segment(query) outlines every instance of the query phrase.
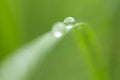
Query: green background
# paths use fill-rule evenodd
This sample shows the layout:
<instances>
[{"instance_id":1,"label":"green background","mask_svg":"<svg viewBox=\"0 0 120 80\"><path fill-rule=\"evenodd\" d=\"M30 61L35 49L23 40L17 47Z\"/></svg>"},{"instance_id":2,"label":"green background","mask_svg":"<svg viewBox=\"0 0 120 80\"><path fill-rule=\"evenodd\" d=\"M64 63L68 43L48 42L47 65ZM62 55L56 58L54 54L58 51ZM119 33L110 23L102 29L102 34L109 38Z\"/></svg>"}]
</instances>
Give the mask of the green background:
<instances>
[{"instance_id":1,"label":"green background","mask_svg":"<svg viewBox=\"0 0 120 80\"><path fill-rule=\"evenodd\" d=\"M15 50L25 44L29 42L47 32L51 29L53 24L58 21L63 21L63 19L69 16L75 17L77 21L80 21L88 23L92 28L95 34L97 41L100 46L101 51L105 58L107 67L109 69L110 73L110 79L113 80L120 80L120 67L119 63L120 61L119 57L120 49L120 24L119 26L120 20L120 1L118 0L0 0L0 63ZM89 75L87 71L88 71L84 63L84 60L80 53L82 53L79 49L74 39L71 35L68 35L67 37L63 39L51 53L44 61L42 65L43 66L37 66L36 70L28 77L28 80L92 80Z\"/></svg>"}]
</instances>

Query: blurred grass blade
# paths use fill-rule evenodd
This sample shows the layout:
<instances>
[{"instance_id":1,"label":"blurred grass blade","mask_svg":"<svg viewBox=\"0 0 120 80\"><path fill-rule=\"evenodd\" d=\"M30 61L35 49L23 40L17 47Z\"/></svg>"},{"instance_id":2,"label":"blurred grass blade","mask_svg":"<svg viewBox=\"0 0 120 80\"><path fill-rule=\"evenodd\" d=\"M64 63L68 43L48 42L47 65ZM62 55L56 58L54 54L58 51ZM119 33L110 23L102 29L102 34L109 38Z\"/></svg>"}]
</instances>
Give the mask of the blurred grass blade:
<instances>
[{"instance_id":1,"label":"blurred grass blade","mask_svg":"<svg viewBox=\"0 0 120 80\"><path fill-rule=\"evenodd\" d=\"M2 58L3 60L4 56L8 55L5 53L9 53L15 49L17 48L15 47L18 47L21 43L21 39L20 34L18 28L17 19L14 13L14 11L13 13L10 7L9 8L8 1L6 0L0 0L0 45L1 43L0 50L0 62Z\"/></svg>"},{"instance_id":2,"label":"blurred grass blade","mask_svg":"<svg viewBox=\"0 0 120 80\"><path fill-rule=\"evenodd\" d=\"M94 34L92 30L89 26L88 24L80 24L82 25L78 25L78 28L77 26L75 30L74 28L74 35L76 38L81 50L82 50L83 54L83 56L86 62L91 73L89 73L93 75L91 75L94 80L109 80L108 70L107 69L105 65L105 60L98 47ZM81 29L78 29L79 28Z\"/></svg>"}]
</instances>

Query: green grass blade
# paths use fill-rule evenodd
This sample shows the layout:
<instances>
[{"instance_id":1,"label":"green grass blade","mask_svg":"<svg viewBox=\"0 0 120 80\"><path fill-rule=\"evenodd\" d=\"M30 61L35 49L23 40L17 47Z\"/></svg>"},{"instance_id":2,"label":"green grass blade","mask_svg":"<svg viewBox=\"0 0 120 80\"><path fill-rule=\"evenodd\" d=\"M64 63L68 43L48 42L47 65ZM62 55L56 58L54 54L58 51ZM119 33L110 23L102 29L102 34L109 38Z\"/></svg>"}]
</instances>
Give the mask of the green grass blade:
<instances>
[{"instance_id":1,"label":"green grass blade","mask_svg":"<svg viewBox=\"0 0 120 80\"><path fill-rule=\"evenodd\" d=\"M36 40L32 42L28 45L18 50L14 53L12 53L14 54L10 56L12 57L8 57L8 58L5 62L0 70L1 76L0 78L3 78L1 79L0 80L22 80L22 78L20 78L28 74L29 72L37 62L39 59L39 63L41 59L42 62L42 58L44 58L47 52L53 48L54 45L55 47L56 42L60 40L57 39L53 36L52 36L51 32L46 33L48 34L43 35L43 37L41 37Z\"/></svg>"},{"instance_id":2,"label":"green grass blade","mask_svg":"<svg viewBox=\"0 0 120 80\"><path fill-rule=\"evenodd\" d=\"M21 48L16 51L4 61L2 63L0 67L0 80L22 80L29 74L29 70L30 71L35 68L35 67L38 61L40 65L40 60L42 63L42 61L50 50L52 50L54 47L63 36L68 33L71 29L67 29L64 24L65 23L60 22L56 24L51 31L47 33L41 37L32 42L25 46Z\"/></svg>"},{"instance_id":3,"label":"green grass blade","mask_svg":"<svg viewBox=\"0 0 120 80\"><path fill-rule=\"evenodd\" d=\"M25 46L19 49L10 56L4 61L0 67L0 80L25 80L26 76L34 69L38 62L41 64L43 60L47 56L50 51L54 49L54 48L59 42L62 38L72 30L74 30L75 34L74 36L76 36L79 44L81 45L81 49L83 50L85 56L84 57L86 61L87 64L88 62L88 67L90 71L90 74L92 74L92 80L108 80L107 77L107 73L105 73L105 68L104 64L103 57L100 56L96 44L94 44L94 41L93 34L90 27L82 24L75 23L75 21L72 17L68 17L68 18L64 20L64 23L62 22L57 23L53 28L52 31L49 32ZM96 56L95 57L91 56L90 52L91 53L93 53L92 55ZM94 51L90 48L95 48L95 51ZM86 32L88 33L83 33Z\"/></svg>"},{"instance_id":4,"label":"green grass blade","mask_svg":"<svg viewBox=\"0 0 120 80\"><path fill-rule=\"evenodd\" d=\"M105 60L101 53L99 49L96 41L95 36L90 26L86 24L77 25L80 26L75 28L77 29L74 29L74 36L76 36L77 41L79 44L80 48L82 51L83 52L83 56L86 62L91 73L89 73L93 75L91 75L94 80L109 80L109 76L107 68L105 65ZM78 29L79 28L81 29Z\"/></svg>"}]
</instances>

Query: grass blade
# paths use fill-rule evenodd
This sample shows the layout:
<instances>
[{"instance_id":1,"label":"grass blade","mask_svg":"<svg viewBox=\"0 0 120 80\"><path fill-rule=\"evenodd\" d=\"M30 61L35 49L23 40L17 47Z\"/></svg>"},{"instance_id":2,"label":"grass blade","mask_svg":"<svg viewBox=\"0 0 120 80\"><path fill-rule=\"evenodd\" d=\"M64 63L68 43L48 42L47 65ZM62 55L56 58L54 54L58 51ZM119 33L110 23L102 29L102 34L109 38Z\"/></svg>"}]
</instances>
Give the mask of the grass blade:
<instances>
[{"instance_id":1,"label":"grass blade","mask_svg":"<svg viewBox=\"0 0 120 80\"><path fill-rule=\"evenodd\" d=\"M21 38L20 40L21 36L19 32L17 19L14 14L16 13L12 12L11 8L8 6L8 4L7 0L0 0L0 38L1 36L0 42L1 40L0 45L1 43L0 50L0 63L2 59L3 60L6 55L18 47L21 43Z\"/></svg>"},{"instance_id":2,"label":"grass blade","mask_svg":"<svg viewBox=\"0 0 120 80\"><path fill-rule=\"evenodd\" d=\"M82 25L78 25L78 28L77 26L75 30L74 28L74 36L76 36L77 41L79 44L81 51L82 49L83 55L83 56L86 62L91 73L90 73L92 77L92 80L109 80L108 70L107 69L105 65L105 60L100 51L97 44L94 34L92 30L89 26L88 24L80 24ZM79 28L81 29L78 29Z\"/></svg>"},{"instance_id":3,"label":"grass blade","mask_svg":"<svg viewBox=\"0 0 120 80\"><path fill-rule=\"evenodd\" d=\"M92 32L90 27L85 25L84 23L75 23L75 20L71 17L69 17L64 20L64 24L63 22L60 22L53 26L53 27L52 31L49 32L25 46L19 49L15 52L11 56L6 59L0 67L0 80L25 80L25 77L28 75L30 71L34 69L39 59L39 64L43 63L42 62L48 54L59 42L63 37L71 31L73 30L75 33L76 39L77 37L78 43L82 46L81 48L83 51L85 56L84 57L87 63L88 63L88 67L92 75L92 80L108 80L107 77L107 73L104 73L105 69L104 69L105 67L103 63L104 63L102 59L103 59L99 54L99 52L96 46L96 44L94 44L94 40ZM94 53L95 57L92 57L90 53ZM92 49L90 48L95 48L95 51L91 51ZM86 35L83 35L84 31L85 32L88 32L84 34ZM88 41L91 44L89 45L88 46ZM83 29L80 28L84 27L83 28ZM94 61L95 60L97 61Z\"/></svg>"}]
</instances>

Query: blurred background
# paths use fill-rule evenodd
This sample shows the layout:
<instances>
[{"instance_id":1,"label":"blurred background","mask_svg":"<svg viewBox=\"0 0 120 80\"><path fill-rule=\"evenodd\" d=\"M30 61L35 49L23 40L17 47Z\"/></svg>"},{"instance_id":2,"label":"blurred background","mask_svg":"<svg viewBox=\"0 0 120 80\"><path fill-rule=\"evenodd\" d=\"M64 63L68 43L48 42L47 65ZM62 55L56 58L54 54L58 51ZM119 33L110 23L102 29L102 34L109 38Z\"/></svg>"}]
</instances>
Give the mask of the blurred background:
<instances>
[{"instance_id":1,"label":"blurred background","mask_svg":"<svg viewBox=\"0 0 120 80\"><path fill-rule=\"evenodd\" d=\"M120 63L119 65L120 60L119 56L120 50L120 19L120 1L118 0L0 0L0 63L4 60L14 51L25 44L26 44L31 41L49 31L50 31L53 24L58 21L63 21L63 19L69 16L75 17L77 21L80 21L88 23L92 28L96 36L98 44L100 45L100 49L105 58L107 67L109 69L110 73L111 80L120 80ZM70 34L67 37L63 39L57 47L51 53L44 61L41 67L37 66L36 70L28 77L28 80L92 80L88 74L87 69L81 56L80 51L75 41Z\"/></svg>"}]
</instances>

